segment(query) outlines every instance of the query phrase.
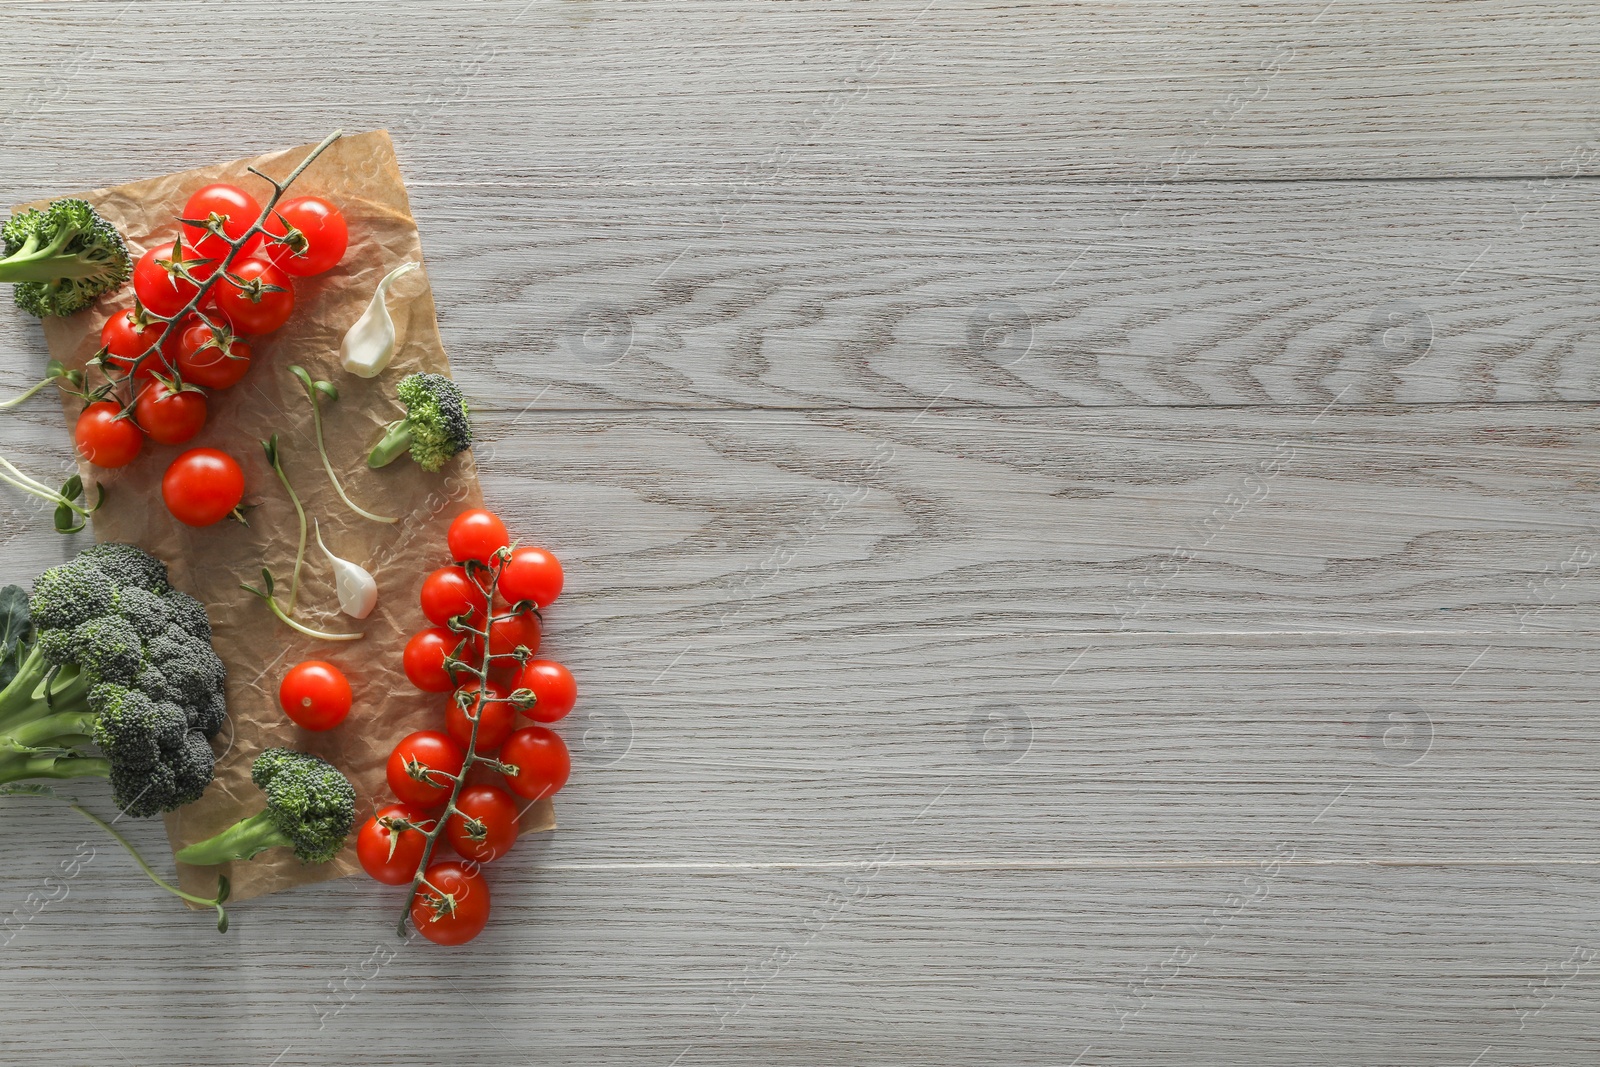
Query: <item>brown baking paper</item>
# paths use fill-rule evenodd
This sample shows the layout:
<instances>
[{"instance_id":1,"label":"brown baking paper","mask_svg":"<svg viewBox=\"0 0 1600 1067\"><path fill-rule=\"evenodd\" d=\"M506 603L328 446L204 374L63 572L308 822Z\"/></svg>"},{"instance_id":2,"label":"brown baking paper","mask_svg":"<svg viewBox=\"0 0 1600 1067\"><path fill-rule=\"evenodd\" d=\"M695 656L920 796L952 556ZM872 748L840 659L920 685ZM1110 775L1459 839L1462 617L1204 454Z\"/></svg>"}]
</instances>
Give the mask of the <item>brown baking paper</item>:
<instances>
[{"instance_id":1,"label":"brown baking paper","mask_svg":"<svg viewBox=\"0 0 1600 1067\"><path fill-rule=\"evenodd\" d=\"M216 649L228 668L229 723L217 737L217 778L199 801L165 817L174 851L263 808L263 800L249 779L250 762L265 748L285 745L329 759L349 776L359 795L358 824L391 798L384 765L395 743L415 729L443 729L445 696L418 693L402 674L401 655L408 636L427 625L417 598L425 575L448 562L445 532L455 513L482 503L474 459L463 453L431 475L404 457L380 471L368 470L364 458L388 422L404 413L395 397L395 383L410 371L449 372L425 270L413 271L392 285L388 305L397 329L396 359L382 375L370 381L345 373L338 363L338 347L386 272L423 254L389 136L378 131L339 139L310 166L285 195L323 195L341 208L350 227L350 248L340 264L321 276L294 280L296 303L290 322L272 334L250 339L255 361L239 385L209 394L209 419L200 436L183 446L147 445L134 464L109 472L81 464L84 481L106 486L106 503L92 518L96 540L134 542L169 563L173 585L201 599L210 611ZM211 181L236 183L264 202L271 190L247 165L282 181L313 147L303 147L81 194L126 236L133 256L176 236L178 216L191 192ZM240 583L259 584L263 564L273 570L281 603L287 598L298 532L294 509L265 458L260 442L277 432L284 469L332 552L371 570L380 588L377 608L365 621L339 614L332 570L310 536L296 618L315 629L366 634L361 641L334 643L303 637L277 621ZM230 520L199 530L170 517L159 496L162 473L181 450L216 447L237 458L245 471L249 528ZM350 716L338 729L308 732L290 722L277 704L276 689L286 669L305 659L326 659L347 673L356 697ZM352 843L331 863L305 867L285 848L224 866L236 901L358 871ZM43 320L50 354L68 367L81 369L97 349L104 320L133 302L130 284L78 315ZM324 431L330 458L352 500L377 514L401 516L399 524L379 524L355 515L336 496L316 451L309 401L287 368L297 363L339 387L339 401L324 405ZM218 869L179 866L180 885L194 893L213 893ZM545 799L524 812L523 833L553 828L553 806ZM63 406L70 428L82 405L69 396Z\"/></svg>"}]
</instances>

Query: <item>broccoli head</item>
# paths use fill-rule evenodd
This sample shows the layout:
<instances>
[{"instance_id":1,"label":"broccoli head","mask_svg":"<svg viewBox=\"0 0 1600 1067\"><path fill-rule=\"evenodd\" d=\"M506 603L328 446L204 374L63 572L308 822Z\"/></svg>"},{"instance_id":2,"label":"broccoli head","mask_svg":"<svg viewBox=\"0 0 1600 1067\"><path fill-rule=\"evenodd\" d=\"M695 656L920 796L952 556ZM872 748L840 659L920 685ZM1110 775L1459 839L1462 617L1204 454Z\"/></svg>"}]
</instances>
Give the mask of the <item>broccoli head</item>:
<instances>
[{"instance_id":1,"label":"broccoli head","mask_svg":"<svg viewBox=\"0 0 1600 1067\"><path fill-rule=\"evenodd\" d=\"M131 274L132 262L121 234L83 199L59 199L42 209L29 209L13 215L0 229L0 238L4 243L5 258L0 260L0 281L15 283L14 300L23 310L38 317L68 315L90 304L99 295L122 284Z\"/></svg>"},{"instance_id":2,"label":"broccoli head","mask_svg":"<svg viewBox=\"0 0 1600 1067\"><path fill-rule=\"evenodd\" d=\"M353 786L337 768L317 756L281 748L264 750L252 764L252 781L266 797L266 810L237 822L215 836L180 850L175 857L181 862L194 865L210 865L236 860L247 860L266 849L289 846L304 864L328 862L340 852L355 822L356 795Z\"/></svg>"},{"instance_id":3,"label":"broccoli head","mask_svg":"<svg viewBox=\"0 0 1600 1067\"><path fill-rule=\"evenodd\" d=\"M468 406L456 384L448 376L432 373L414 373L401 379L396 391L407 411L406 417L388 425L384 436L369 455L368 466L374 468L386 466L407 452L425 471L436 472L451 457L471 446L473 436Z\"/></svg>"},{"instance_id":4,"label":"broccoli head","mask_svg":"<svg viewBox=\"0 0 1600 1067\"><path fill-rule=\"evenodd\" d=\"M109 778L117 804L129 815L147 816L197 800L213 776L214 764L210 742L225 722L225 668L211 646L209 625L199 601L171 589L165 565L133 545L101 544L39 575L27 603L32 626L16 676L0 692L0 783L91 775ZM100 749L98 756L84 750L91 742Z\"/></svg>"}]
</instances>

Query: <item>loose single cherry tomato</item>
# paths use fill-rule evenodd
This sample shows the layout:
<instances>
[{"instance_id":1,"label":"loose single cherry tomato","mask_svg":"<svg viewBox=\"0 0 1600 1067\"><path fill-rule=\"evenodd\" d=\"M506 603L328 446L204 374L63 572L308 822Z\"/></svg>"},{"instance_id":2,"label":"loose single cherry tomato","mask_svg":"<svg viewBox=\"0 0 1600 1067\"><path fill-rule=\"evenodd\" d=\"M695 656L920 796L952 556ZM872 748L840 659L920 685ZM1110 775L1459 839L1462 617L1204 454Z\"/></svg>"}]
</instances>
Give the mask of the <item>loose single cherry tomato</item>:
<instances>
[{"instance_id":1,"label":"loose single cherry tomato","mask_svg":"<svg viewBox=\"0 0 1600 1067\"><path fill-rule=\"evenodd\" d=\"M189 278L204 282L215 270L216 264L195 255L171 241L149 249L136 263L133 274L135 293L145 308L153 314L169 318L183 309L197 293L198 285ZM185 270L190 277L182 276Z\"/></svg>"},{"instance_id":2,"label":"loose single cherry tomato","mask_svg":"<svg viewBox=\"0 0 1600 1067\"><path fill-rule=\"evenodd\" d=\"M264 259L250 258L235 261L211 289L218 310L235 332L243 334L265 334L277 329L291 316L295 304L291 280L284 271Z\"/></svg>"},{"instance_id":3,"label":"loose single cherry tomato","mask_svg":"<svg viewBox=\"0 0 1600 1067\"><path fill-rule=\"evenodd\" d=\"M271 261L293 276L310 276L326 271L342 259L348 244L348 228L344 216L333 204L319 197L307 196L285 201L275 208L264 225L268 236L264 251Z\"/></svg>"},{"instance_id":4,"label":"loose single cherry tomato","mask_svg":"<svg viewBox=\"0 0 1600 1067\"><path fill-rule=\"evenodd\" d=\"M237 338L224 323L215 328L192 316L176 331L175 366L185 382L222 390L236 384L248 370L253 353L249 344Z\"/></svg>"},{"instance_id":5,"label":"loose single cherry tomato","mask_svg":"<svg viewBox=\"0 0 1600 1067\"><path fill-rule=\"evenodd\" d=\"M79 415L74 430L75 443L80 454L92 464L105 468L117 468L125 466L137 456L142 447L144 435L132 419L118 417L121 409L118 404L107 401L92 403Z\"/></svg>"},{"instance_id":6,"label":"loose single cherry tomato","mask_svg":"<svg viewBox=\"0 0 1600 1067\"><path fill-rule=\"evenodd\" d=\"M453 847L463 858L481 863L489 863L510 851L518 836L520 811L517 802L504 790L491 785L471 785L463 788L454 805L456 811L448 817L445 831Z\"/></svg>"},{"instance_id":7,"label":"loose single cherry tomato","mask_svg":"<svg viewBox=\"0 0 1600 1067\"><path fill-rule=\"evenodd\" d=\"M538 617L531 612L494 620L489 627L489 648L491 660L510 660L519 646L525 647L529 656L537 653L541 642L542 630Z\"/></svg>"},{"instance_id":8,"label":"loose single cherry tomato","mask_svg":"<svg viewBox=\"0 0 1600 1067\"><path fill-rule=\"evenodd\" d=\"M469 635L455 633L443 627L436 626L419 632L408 641L403 653L403 668L409 680L419 689L425 692L449 692L457 685L443 662L467 639L468 647L462 653L463 658L470 655L472 643Z\"/></svg>"},{"instance_id":9,"label":"loose single cherry tomato","mask_svg":"<svg viewBox=\"0 0 1600 1067\"><path fill-rule=\"evenodd\" d=\"M459 945L470 941L480 933L486 925L491 907L487 880L469 863L446 861L432 864L426 870L423 884L411 905L411 919L418 932L427 939L441 945Z\"/></svg>"},{"instance_id":10,"label":"loose single cherry tomato","mask_svg":"<svg viewBox=\"0 0 1600 1067\"><path fill-rule=\"evenodd\" d=\"M473 625L481 627L481 619L487 603L485 591L459 565L436 569L424 582L420 595L423 614L436 625L445 626L453 618L467 614L473 621Z\"/></svg>"},{"instance_id":11,"label":"loose single cherry tomato","mask_svg":"<svg viewBox=\"0 0 1600 1067\"><path fill-rule=\"evenodd\" d=\"M534 706L523 709L525 714L533 720L546 723L558 721L572 711L577 695L576 681L562 664L549 660L531 660L524 666L517 679L513 690L529 690L535 698Z\"/></svg>"},{"instance_id":12,"label":"loose single cherry tomato","mask_svg":"<svg viewBox=\"0 0 1600 1067\"><path fill-rule=\"evenodd\" d=\"M410 883L414 878L426 847L426 834L433 826L433 817L414 805L394 803L379 809L363 826L358 835L357 845L358 859L368 875L383 884L400 885Z\"/></svg>"},{"instance_id":13,"label":"loose single cherry tomato","mask_svg":"<svg viewBox=\"0 0 1600 1067\"><path fill-rule=\"evenodd\" d=\"M556 600L563 588L564 576L562 568L555 556L544 549L530 546L514 549L511 560L503 568L499 581L498 590L511 602L530 601L542 609L547 607Z\"/></svg>"},{"instance_id":14,"label":"loose single cherry tomato","mask_svg":"<svg viewBox=\"0 0 1600 1067\"><path fill-rule=\"evenodd\" d=\"M238 506L244 492L244 477L240 466L230 455L212 448L196 448L183 453L169 466L162 480L162 496L172 515L187 525L199 527L211 525L226 517Z\"/></svg>"},{"instance_id":15,"label":"loose single cherry tomato","mask_svg":"<svg viewBox=\"0 0 1600 1067\"><path fill-rule=\"evenodd\" d=\"M184 239L197 255L220 262L231 252L230 242L241 237L260 217L261 207L250 194L233 185L219 183L203 187L191 195L181 217L193 221L184 223ZM265 239L258 233L236 254L239 259L249 256ZM208 222L219 225L226 237L219 236L207 226Z\"/></svg>"},{"instance_id":16,"label":"loose single cherry tomato","mask_svg":"<svg viewBox=\"0 0 1600 1067\"><path fill-rule=\"evenodd\" d=\"M493 513L483 509L472 509L462 513L453 520L448 530L447 539L452 559L458 562L476 560L485 564L489 563L495 552L509 544L510 539L504 523Z\"/></svg>"},{"instance_id":17,"label":"loose single cherry tomato","mask_svg":"<svg viewBox=\"0 0 1600 1067\"><path fill-rule=\"evenodd\" d=\"M135 417L139 425L151 439L161 444L173 445L185 443L194 437L204 426L207 418L207 402L204 394L192 387L173 392L164 382L152 380L141 388L135 404Z\"/></svg>"},{"instance_id":18,"label":"loose single cherry tomato","mask_svg":"<svg viewBox=\"0 0 1600 1067\"><path fill-rule=\"evenodd\" d=\"M570 755L560 736L543 726L529 726L513 732L499 753L498 760L518 769L516 774L504 774L508 787L516 794L528 799L541 799L552 795L567 783L571 767Z\"/></svg>"},{"instance_id":19,"label":"loose single cherry tomato","mask_svg":"<svg viewBox=\"0 0 1600 1067\"><path fill-rule=\"evenodd\" d=\"M280 705L291 720L303 728L314 731L324 731L334 728L344 721L352 706L353 696L351 687L345 675L335 666L325 661L311 660L296 665L284 676L279 688Z\"/></svg>"},{"instance_id":20,"label":"loose single cherry tomato","mask_svg":"<svg viewBox=\"0 0 1600 1067\"><path fill-rule=\"evenodd\" d=\"M506 701L507 692L503 686L491 681L487 700L481 698L479 683L474 679L450 695L446 711L446 724L449 735L465 749L471 740L474 714L478 720L476 745L472 749L480 755L493 752L503 744L516 725L514 708Z\"/></svg>"},{"instance_id":21,"label":"loose single cherry tomato","mask_svg":"<svg viewBox=\"0 0 1600 1067\"><path fill-rule=\"evenodd\" d=\"M386 764L386 778L395 795L402 801L430 809L446 803L454 786L453 776L460 775L465 759L465 750L446 734L439 731L428 730L411 733L396 746Z\"/></svg>"},{"instance_id":22,"label":"loose single cherry tomato","mask_svg":"<svg viewBox=\"0 0 1600 1067\"><path fill-rule=\"evenodd\" d=\"M151 351L156 345L165 327L165 322L147 316L142 310L126 309L110 317L102 327L101 344L107 350L106 364L125 377L140 357L150 352L140 365L136 378L147 381L154 373L168 374L171 370L164 350Z\"/></svg>"}]
</instances>

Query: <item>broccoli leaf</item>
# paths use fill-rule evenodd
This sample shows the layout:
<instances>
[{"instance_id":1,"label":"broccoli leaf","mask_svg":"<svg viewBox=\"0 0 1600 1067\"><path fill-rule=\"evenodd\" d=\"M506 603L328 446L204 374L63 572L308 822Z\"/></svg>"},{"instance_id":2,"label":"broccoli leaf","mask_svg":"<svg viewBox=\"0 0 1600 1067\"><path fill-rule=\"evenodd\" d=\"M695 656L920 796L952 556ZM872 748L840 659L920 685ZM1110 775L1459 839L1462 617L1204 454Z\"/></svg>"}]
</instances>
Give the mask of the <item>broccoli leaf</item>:
<instances>
[{"instance_id":1,"label":"broccoli leaf","mask_svg":"<svg viewBox=\"0 0 1600 1067\"><path fill-rule=\"evenodd\" d=\"M0 590L0 687L8 684L17 674L31 638L31 629L27 593L17 585L9 585Z\"/></svg>"}]
</instances>

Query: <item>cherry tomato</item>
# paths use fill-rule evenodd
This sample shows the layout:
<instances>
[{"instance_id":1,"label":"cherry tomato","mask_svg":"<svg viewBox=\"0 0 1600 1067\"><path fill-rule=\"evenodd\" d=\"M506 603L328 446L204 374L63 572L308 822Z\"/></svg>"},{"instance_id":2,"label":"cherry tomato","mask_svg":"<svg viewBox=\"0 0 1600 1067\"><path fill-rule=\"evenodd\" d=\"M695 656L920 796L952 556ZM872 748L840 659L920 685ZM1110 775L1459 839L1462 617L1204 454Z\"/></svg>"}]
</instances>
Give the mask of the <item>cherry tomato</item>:
<instances>
[{"instance_id":1,"label":"cherry tomato","mask_svg":"<svg viewBox=\"0 0 1600 1067\"><path fill-rule=\"evenodd\" d=\"M419 632L408 641L403 653L403 668L409 680L419 689L425 692L449 692L457 685L444 664L445 658L453 653L469 635L454 633L443 627L436 626ZM461 655L470 661L472 649L470 640Z\"/></svg>"},{"instance_id":2,"label":"cherry tomato","mask_svg":"<svg viewBox=\"0 0 1600 1067\"><path fill-rule=\"evenodd\" d=\"M566 784L571 769L570 755L562 739L552 731L542 726L530 726L517 730L507 739L498 756L499 761L517 768L517 773L504 775L508 787L516 794L528 799L541 799L552 795Z\"/></svg>"},{"instance_id":3,"label":"cherry tomato","mask_svg":"<svg viewBox=\"0 0 1600 1067\"><path fill-rule=\"evenodd\" d=\"M529 690L535 698L534 706L524 709L524 714L538 722L555 722L566 716L574 706L577 695L576 681L562 664L549 660L531 660L524 666L517 679L514 690Z\"/></svg>"},{"instance_id":4,"label":"cherry tomato","mask_svg":"<svg viewBox=\"0 0 1600 1067\"><path fill-rule=\"evenodd\" d=\"M203 225L184 224L185 241L199 256L221 262L231 251L229 242L242 236L261 216L261 207L251 195L236 186L218 183L203 187L192 194L186 204L181 218L197 222ZM237 258L244 258L260 247L264 239L259 233L237 252ZM220 237L204 224L209 220L219 222L226 239Z\"/></svg>"},{"instance_id":5,"label":"cherry tomato","mask_svg":"<svg viewBox=\"0 0 1600 1067\"><path fill-rule=\"evenodd\" d=\"M379 809L363 826L358 835L357 844L358 859L366 873L379 882L390 885L403 885L413 881L426 846L426 833L433 825L433 817L413 805L394 803Z\"/></svg>"},{"instance_id":6,"label":"cherry tomato","mask_svg":"<svg viewBox=\"0 0 1600 1067\"><path fill-rule=\"evenodd\" d=\"M447 536L448 544L452 559L458 561L475 560L487 564L497 550L508 545L510 539L504 523L493 513L483 509L472 509L459 514L451 523Z\"/></svg>"},{"instance_id":7,"label":"cherry tomato","mask_svg":"<svg viewBox=\"0 0 1600 1067\"><path fill-rule=\"evenodd\" d=\"M489 625L489 649L491 659L507 660L513 657L516 647L525 647L529 655L536 654L540 645L542 633L538 617L531 612L519 615L497 619Z\"/></svg>"},{"instance_id":8,"label":"cherry tomato","mask_svg":"<svg viewBox=\"0 0 1600 1067\"><path fill-rule=\"evenodd\" d=\"M155 347L166 325L164 321L148 317L141 310L125 309L108 319L102 329L101 344L107 351L106 363L123 375L127 375L138 358ZM137 378L147 380L155 373L169 374L170 367L164 353L158 350L145 359L139 367Z\"/></svg>"},{"instance_id":9,"label":"cherry tomato","mask_svg":"<svg viewBox=\"0 0 1600 1067\"><path fill-rule=\"evenodd\" d=\"M446 802L454 785L452 776L460 774L465 760L465 750L445 733L429 730L411 733L396 746L386 764L386 777L391 789L400 800L426 808L434 808Z\"/></svg>"},{"instance_id":10,"label":"cherry tomato","mask_svg":"<svg viewBox=\"0 0 1600 1067\"><path fill-rule=\"evenodd\" d=\"M411 905L411 919L418 932L427 939L441 945L459 945L470 941L482 931L487 922L491 906L487 881L471 864L452 861L430 864L424 875L424 884Z\"/></svg>"},{"instance_id":11,"label":"cherry tomato","mask_svg":"<svg viewBox=\"0 0 1600 1067\"><path fill-rule=\"evenodd\" d=\"M486 592L459 566L448 566L434 571L424 582L420 595L423 614L436 625L444 626L454 617L466 615L475 620L481 620L487 603ZM481 626L481 621L473 621L473 625Z\"/></svg>"},{"instance_id":12,"label":"cherry tomato","mask_svg":"<svg viewBox=\"0 0 1600 1067\"><path fill-rule=\"evenodd\" d=\"M117 418L122 408L117 404L106 400L89 405L80 415L74 429L75 443L80 454L91 463L104 468L117 468L125 466L138 456L145 437L133 419Z\"/></svg>"},{"instance_id":13,"label":"cherry tomato","mask_svg":"<svg viewBox=\"0 0 1600 1067\"><path fill-rule=\"evenodd\" d=\"M465 749L471 740L473 723L468 710L478 718L477 742L473 749L480 755L493 752L503 744L516 725L514 708L506 702L507 692L505 688L491 681L489 686L490 696L487 701L479 698L479 682L475 679L450 696L446 711L446 726L451 737ZM461 701L464 695L466 704Z\"/></svg>"},{"instance_id":14,"label":"cherry tomato","mask_svg":"<svg viewBox=\"0 0 1600 1067\"><path fill-rule=\"evenodd\" d=\"M264 225L269 238L264 253L278 266L293 276L310 276L326 271L342 259L348 244L348 228L344 216L333 204L319 197L307 196L284 201L274 209ZM287 241L279 240L289 234L291 227L299 237L290 236Z\"/></svg>"},{"instance_id":15,"label":"cherry tomato","mask_svg":"<svg viewBox=\"0 0 1600 1067\"><path fill-rule=\"evenodd\" d=\"M135 406L135 417L139 425L151 439L161 444L173 445L185 443L194 437L204 426L207 418L207 403L204 394L194 388L186 388L176 392L160 381L151 381L140 389Z\"/></svg>"},{"instance_id":16,"label":"cherry tomato","mask_svg":"<svg viewBox=\"0 0 1600 1067\"><path fill-rule=\"evenodd\" d=\"M511 560L503 568L499 581L499 591L511 602L531 601L541 609L546 608L556 600L563 588L564 578L562 567L556 557L544 549L530 546L514 549Z\"/></svg>"},{"instance_id":17,"label":"cherry tomato","mask_svg":"<svg viewBox=\"0 0 1600 1067\"><path fill-rule=\"evenodd\" d=\"M162 483L162 496L172 515L187 525L199 527L212 525L226 517L238 506L244 492L244 477L240 466L231 456L213 448L195 448L182 454L167 468Z\"/></svg>"},{"instance_id":18,"label":"cherry tomato","mask_svg":"<svg viewBox=\"0 0 1600 1067\"><path fill-rule=\"evenodd\" d=\"M190 317L176 333L175 365L185 382L218 389L228 388L237 383L248 370L253 353L249 344L236 338L225 324L214 329L196 317Z\"/></svg>"},{"instance_id":19,"label":"cherry tomato","mask_svg":"<svg viewBox=\"0 0 1600 1067\"><path fill-rule=\"evenodd\" d=\"M463 788L454 805L456 812L448 816L445 832L455 850L466 859L482 863L489 863L510 851L518 836L520 811L517 802L504 790L491 785L471 785Z\"/></svg>"},{"instance_id":20,"label":"cherry tomato","mask_svg":"<svg viewBox=\"0 0 1600 1067\"><path fill-rule=\"evenodd\" d=\"M334 728L344 721L350 710L353 700L352 689L345 675L335 666L324 661L312 660L299 663L285 675L279 687L279 703L290 719L303 728L314 731L324 731Z\"/></svg>"},{"instance_id":21,"label":"cherry tomato","mask_svg":"<svg viewBox=\"0 0 1600 1067\"><path fill-rule=\"evenodd\" d=\"M238 334L265 334L277 329L290 317L294 306L294 295L291 280L285 272L264 259L251 258L234 262L212 289L218 311Z\"/></svg>"},{"instance_id":22,"label":"cherry tomato","mask_svg":"<svg viewBox=\"0 0 1600 1067\"><path fill-rule=\"evenodd\" d=\"M145 308L156 316L171 317L187 306L198 290L198 285L181 275L180 267L186 269L190 276L202 282L214 272L216 264L197 257L194 253L176 248L172 241L149 249L136 263L133 274L135 293Z\"/></svg>"}]
</instances>

